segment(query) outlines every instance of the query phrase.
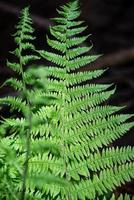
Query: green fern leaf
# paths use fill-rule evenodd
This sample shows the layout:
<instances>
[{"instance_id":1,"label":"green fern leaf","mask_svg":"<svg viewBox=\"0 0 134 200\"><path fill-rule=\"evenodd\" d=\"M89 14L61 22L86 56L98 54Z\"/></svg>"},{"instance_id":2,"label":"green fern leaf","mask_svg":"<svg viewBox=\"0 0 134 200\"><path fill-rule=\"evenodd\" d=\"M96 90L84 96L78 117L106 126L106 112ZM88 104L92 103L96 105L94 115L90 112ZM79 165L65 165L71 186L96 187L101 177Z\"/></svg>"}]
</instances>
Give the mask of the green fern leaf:
<instances>
[{"instance_id":1,"label":"green fern leaf","mask_svg":"<svg viewBox=\"0 0 134 200\"><path fill-rule=\"evenodd\" d=\"M101 56L97 55L96 57L96 55L94 56L84 56L79 58L79 57L73 60L67 62L67 70L69 71L74 70L81 67L86 65L94 61Z\"/></svg>"},{"instance_id":2,"label":"green fern leaf","mask_svg":"<svg viewBox=\"0 0 134 200\"><path fill-rule=\"evenodd\" d=\"M134 115L122 115L116 114L122 107L110 106L105 106L101 104L108 100L110 96L114 94L115 90L116 89L110 90L111 85L94 84L94 83L87 82L102 75L106 70L82 71L80 68L95 61L100 56L96 55L89 55L92 45L89 47L84 46L83 44L89 36L80 36L80 34L88 27L82 26L83 21L76 21L76 20L80 14L78 1L73 1L61 7L58 11L60 16L54 19L57 24L50 28L50 34L55 38L47 37L48 44L53 51L38 51L40 55L52 63L50 67L46 67L47 72L47 83L48 87L47 94L51 95L56 94L58 101L53 101L53 105L46 113L55 113L54 117L50 114L47 117L49 120L45 130L46 134L44 134L42 129L39 134L43 133L44 137L48 138L52 138L53 141L58 140L61 147L61 153L57 161L54 154L48 155L46 157L44 165L45 170L49 172L50 168L52 173L69 181L68 190L62 190L61 187L54 192L52 188L46 186L44 189L47 199L71 199L75 200L98 199L110 199L112 191L117 187L133 178L133 163L130 162L134 159L133 154L133 148L129 147L115 148L109 148L112 142L124 135L128 130L134 126L134 122L126 122ZM50 163L55 160L55 166L51 167ZM61 165L58 164L60 159ZM56 54L53 50L56 49Z\"/></svg>"},{"instance_id":3,"label":"green fern leaf","mask_svg":"<svg viewBox=\"0 0 134 200\"><path fill-rule=\"evenodd\" d=\"M80 56L80 55L90 51L92 47L93 46L89 47L80 47L74 48L70 50L68 50L66 55L68 59L72 59L78 56Z\"/></svg>"},{"instance_id":4,"label":"green fern leaf","mask_svg":"<svg viewBox=\"0 0 134 200\"><path fill-rule=\"evenodd\" d=\"M21 91L23 89L23 85L22 81L18 80L15 78L11 78L7 80L6 80L4 84L5 85L9 85L13 87L15 89L19 91Z\"/></svg>"},{"instance_id":5,"label":"green fern leaf","mask_svg":"<svg viewBox=\"0 0 134 200\"><path fill-rule=\"evenodd\" d=\"M70 39L71 38L67 39L66 44L67 48L70 48L78 45L86 41L87 39L90 35L86 35L88 36L76 37L74 37Z\"/></svg>"}]
</instances>

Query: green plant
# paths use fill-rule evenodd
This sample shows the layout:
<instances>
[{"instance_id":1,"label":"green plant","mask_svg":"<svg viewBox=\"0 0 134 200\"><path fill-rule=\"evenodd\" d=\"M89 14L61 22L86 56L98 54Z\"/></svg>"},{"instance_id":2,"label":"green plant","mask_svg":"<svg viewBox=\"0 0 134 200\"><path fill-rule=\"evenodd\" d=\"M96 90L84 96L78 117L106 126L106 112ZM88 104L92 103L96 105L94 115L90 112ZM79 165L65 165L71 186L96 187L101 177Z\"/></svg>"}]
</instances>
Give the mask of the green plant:
<instances>
[{"instance_id":1,"label":"green plant","mask_svg":"<svg viewBox=\"0 0 134 200\"><path fill-rule=\"evenodd\" d=\"M54 50L50 51L40 51L40 55L52 63L47 69L49 75L47 79L48 91L51 91L59 101L50 107L49 108L49 115L54 117L51 118L49 137L59 140L59 145L61 145L61 154L60 159L55 161L55 166L52 170L53 173L61 177L64 177L69 183L68 191L49 187L50 194L45 195L51 199L66 199L71 200L84 199L101 199L105 196L106 200L111 198L106 195L110 195L115 188L134 177L134 165L131 161L134 157L134 147L113 148L108 146L114 141L126 133L134 124L133 122L125 122L134 115L124 114L113 114L120 110L120 107L102 105L115 91L115 89L111 90L110 91L111 85L91 84L87 84L87 81L100 76L106 70L86 71L79 70L81 67L92 62L98 58L99 56L87 54L93 46L87 47L83 45L88 36L80 35L87 27L83 25L83 21L76 21L80 14L78 1L74 1L63 6L58 11L60 17L54 19L56 25L50 28L51 37L47 37L47 41L49 45ZM56 49L56 53L52 52ZM52 116L54 112L56 116ZM45 191L48 191L47 186ZM59 167L59 160L61 164ZM55 158L53 155L52 160Z\"/></svg>"},{"instance_id":2,"label":"green plant","mask_svg":"<svg viewBox=\"0 0 134 200\"><path fill-rule=\"evenodd\" d=\"M29 190L29 188L33 188L38 186L44 184L44 182L56 182L57 184L66 183L58 178L54 177L48 172L44 177L44 173L39 173L37 178L37 173L39 169L32 166L32 170L30 166L38 154L38 159L45 152L51 151L57 156L59 149L53 141L53 143L46 140L38 133L42 133L47 120L46 115L45 106L55 99L51 97L46 95L45 81L46 79L46 70L42 67L38 67L38 70L34 67L27 68L31 61L33 62L41 58L36 55L34 46L32 41L36 38L33 35L34 30L32 27L32 21L29 14L29 10L28 7L21 11L20 21L16 27L17 31L14 35L17 47L12 53L17 61L15 62L11 62L7 61L7 66L11 68L16 74L17 78L13 77L5 81L4 86L9 85L14 88L17 93L17 97L8 96L0 99L0 103L4 104L9 106L11 114L10 118L1 119L0 134L0 180L1 178L0 187L0 200L6 200L12 199L14 200L18 199L22 200L27 199L41 199L42 194L39 191ZM18 111L17 115L14 111Z\"/></svg>"},{"instance_id":3,"label":"green plant","mask_svg":"<svg viewBox=\"0 0 134 200\"><path fill-rule=\"evenodd\" d=\"M120 148L108 147L112 142L126 133L134 124L126 121L134 115L124 114L114 114L122 108L102 104L113 94L115 90L109 90L113 85L88 84L87 81L100 76L105 72L105 70L85 71L80 71L80 67L90 63L99 57L95 55L87 55L93 46L86 47L82 44L89 36L76 36L83 32L87 27L82 26L83 21L76 21L80 14L79 9L78 1L74 1L63 6L58 11L60 17L53 20L58 24L49 28L53 38L47 37L47 43L58 52L56 53L45 51L36 51L34 46L31 41L34 41L32 24L27 7L22 12L20 21L17 27L17 31L15 35L15 40L17 47L13 53L18 59L18 63L10 63L8 60L7 64L10 68L17 72L19 79L13 78L7 80L4 85L7 84L14 87L18 92L18 96L1 98L0 103L10 105L11 111L16 110L19 112L19 117L14 114L8 119L2 119L1 129L0 156L0 177L2 181L0 183L0 198L3 200L21 199L36 200L70 200L115 199L113 192L114 189L134 177L134 165L132 161L134 157L134 148L129 146ZM53 63L50 67L32 67L26 70L27 64L31 61L36 61L40 56ZM125 197L121 196L117 199L122 200L132 199L126 194Z\"/></svg>"}]
</instances>

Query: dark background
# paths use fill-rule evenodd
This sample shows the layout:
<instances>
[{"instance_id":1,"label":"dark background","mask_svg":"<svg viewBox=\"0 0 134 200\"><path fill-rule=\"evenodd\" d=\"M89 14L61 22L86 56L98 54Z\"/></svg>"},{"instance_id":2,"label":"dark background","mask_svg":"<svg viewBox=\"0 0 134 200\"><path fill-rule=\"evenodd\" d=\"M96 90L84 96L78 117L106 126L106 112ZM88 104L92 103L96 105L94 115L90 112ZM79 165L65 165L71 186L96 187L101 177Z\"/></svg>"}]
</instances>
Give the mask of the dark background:
<instances>
[{"instance_id":1,"label":"dark background","mask_svg":"<svg viewBox=\"0 0 134 200\"><path fill-rule=\"evenodd\" d=\"M122 106L126 105L127 107L121 112L128 113L134 113L134 44L134 1L132 0L80 0L81 7L82 11L81 19L86 21L86 23L88 26L88 33L91 33L92 35L88 41L89 44L93 43L94 47L92 53L103 54L105 55L89 67L90 69L109 68L103 77L99 78L96 82L103 83L115 83L116 87L116 92L114 96L107 102L112 104ZM6 59L11 57L8 52L15 48L13 39L10 35L14 33L14 27L18 20L19 12L24 6L30 5L30 9L34 23L36 31L37 40L35 44L38 49L46 48L45 39L45 34L48 33L48 27L51 23L49 19L56 16L56 8L65 3L70 1L60 0L34 0L30 1L16 0L0 0L0 84L8 77L12 75L12 72L6 68ZM119 141L116 142L115 145L134 145L134 129L133 129ZM0 94L2 96L6 95L12 92L9 88L1 89ZM130 193L134 192L131 185L126 188L121 189Z\"/></svg>"}]
</instances>

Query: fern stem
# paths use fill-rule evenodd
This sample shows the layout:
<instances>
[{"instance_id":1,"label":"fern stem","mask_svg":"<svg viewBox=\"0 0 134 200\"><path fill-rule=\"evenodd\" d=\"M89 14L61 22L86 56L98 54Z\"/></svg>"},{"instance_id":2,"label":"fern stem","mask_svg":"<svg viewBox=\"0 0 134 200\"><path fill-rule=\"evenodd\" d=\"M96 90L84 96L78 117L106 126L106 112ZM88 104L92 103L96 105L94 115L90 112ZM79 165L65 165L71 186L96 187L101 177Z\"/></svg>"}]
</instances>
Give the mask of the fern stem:
<instances>
[{"instance_id":1,"label":"fern stem","mask_svg":"<svg viewBox=\"0 0 134 200\"><path fill-rule=\"evenodd\" d=\"M65 153L66 145L64 135L66 133L62 133L63 148L63 158L65 165L65 171L66 179L68 179L68 170L67 168L68 162L66 158L66 151ZM66 78L64 81L65 92L64 92L62 97L63 101L63 106L62 110L63 108L63 113L64 113L62 118L63 122L63 126L64 128L64 124L66 120L64 116L65 116L65 111L66 113L65 108L65 102L66 98L65 97L67 94L67 89ZM67 193L68 194L66 198L68 200L72 200L71 193L70 194L70 189L68 188L66 189L68 190ZM67 53L67 45L66 45L65 52L65 56L66 60L68 60ZM67 30L66 28L65 37L67 42L68 35L67 34ZM65 45L66 43L65 41ZM66 72L67 74L67 71Z\"/></svg>"},{"instance_id":2,"label":"fern stem","mask_svg":"<svg viewBox=\"0 0 134 200\"><path fill-rule=\"evenodd\" d=\"M29 128L26 135L26 154L24 166L23 176L22 183L22 188L20 198L20 200L25 200L26 186L26 181L28 173L28 165L29 161L30 149L30 132L32 125L32 117L31 108L29 107L30 108L29 111L29 120L28 118L29 124Z\"/></svg>"},{"instance_id":3,"label":"fern stem","mask_svg":"<svg viewBox=\"0 0 134 200\"><path fill-rule=\"evenodd\" d=\"M29 154L30 156L30 131L32 127L32 116L31 107L29 99L27 95L27 91L24 75L22 61L22 52L21 41L19 45L20 59L20 66L22 78L23 86L23 93L26 99L28 107L29 108L28 113L26 117L28 122L29 122L29 127L26 133L26 153L24 165L24 169L22 177L22 187L20 196L20 200L25 200L26 187L26 183L28 172Z\"/></svg>"}]
</instances>

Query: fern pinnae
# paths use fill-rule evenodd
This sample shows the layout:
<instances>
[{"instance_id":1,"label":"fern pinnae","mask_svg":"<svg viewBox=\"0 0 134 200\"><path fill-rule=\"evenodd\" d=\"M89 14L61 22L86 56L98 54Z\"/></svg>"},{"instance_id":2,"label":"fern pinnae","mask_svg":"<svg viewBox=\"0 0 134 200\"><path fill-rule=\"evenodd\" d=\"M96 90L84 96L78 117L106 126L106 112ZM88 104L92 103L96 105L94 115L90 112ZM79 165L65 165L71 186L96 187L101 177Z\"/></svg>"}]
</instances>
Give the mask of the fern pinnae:
<instances>
[{"instance_id":1,"label":"fern pinnae","mask_svg":"<svg viewBox=\"0 0 134 200\"><path fill-rule=\"evenodd\" d=\"M66 45L65 44L58 41L49 39L48 35L47 37L47 41L49 45L55 49L60 50L63 54L66 50Z\"/></svg>"},{"instance_id":2,"label":"fern pinnae","mask_svg":"<svg viewBox=\"0 0 134 200\"><path fill-rule=\"evenodd\" d=\"M1 105L2 104L9 105L10 106L10 110L12 111L17 110L22 112L23 113L26 107L26 102L24 101L22 101L22 99L18 97L14 97L9 96L2 98L0 100Z\"/></svg>"},{"instance_id":3,"label":"fern pinnae","mask_svg":"<svg viewBox=\"0 0 134 200\"><path fill-rule=\"evenodd\" d=\"M90 84L87 84L83 86L76 86L71 88L71 90L69 87L68 93L69 95L72 99L73 101L73 97L75 99L83 97L89 94L89 95L92 94L98 93L104 91L113 85L111 84L107 85L101 84L103 85L99 84L101 85L92 84L88 85Z\"/></svg>"},{"instance_id":4,"label":"fern pinnae","mask_svg":"<svg viewBox=\"0 0 134 200\"><path fill-rule=\"evenodd\" d=\"M81 27L73 29L68 30L67 33L68 36L71 37L73 36L81 33L87 29L87 26L82 26L84 27Z\"/></svg>"},{"instance_id":5,"label":"fern pinnae","mask_svg":"<svg viewBox=\"0 0 134 200\"><path fill-rule=\"evenodd\" d=\"M91 34L90 34L86 36L76 37L74 37L70 39L67 39L66 44L67 42L67 48L71 48L81 44L82 43L86 41Z\"/></svg>"},{"instance_id":6,"label":"fern pinnae","mask_svg":"<svg viewBox=\"0 0 134 200\"><path fill-rule=\"evenodd\" d=\"M68 86L72 86L78 84L83 83L88 80L93 80L91 79L96 78L102 75L105 71L106 70L96 70L92 72L88 71L83 72L71 73L67 74L66 77Z\"/></svg>"},{"instance_id":7,"label":"fern pinnae","mask_svg":"<svg viewBox=\"0 0 134 200\"><path fill-rule=\"evenodd\" d=\"M9 67L14 71L15 71L20 74L20 70L19 63L14 63L7 61L7 66Z\"/></svg>"},{"instance_id":8,"label":"fern pinnae","mask_svg":"<svg viewBox=\"0 0 134 200\"><path fill-rule=\"evenodd\" d=\"M19 80L15 78L11 78L6 81L5 82L3 86L9 85L14 88L14 89L19 91L20 90L21 91L23 87L23 85L22 81Z\"/></svg>"},{"instance_id":9,"label":"fern pinnae","mask_svg":"<svg viewBox=\"0 0 134 200\"><path fill-rule=\"evenodd\" d=\"M85 53L89 52L92 48L92 46L90 47L80 47L74 48L70 50L67 51L67 57L68 59L72 59Z\"/></svg>"}]
</instances>

